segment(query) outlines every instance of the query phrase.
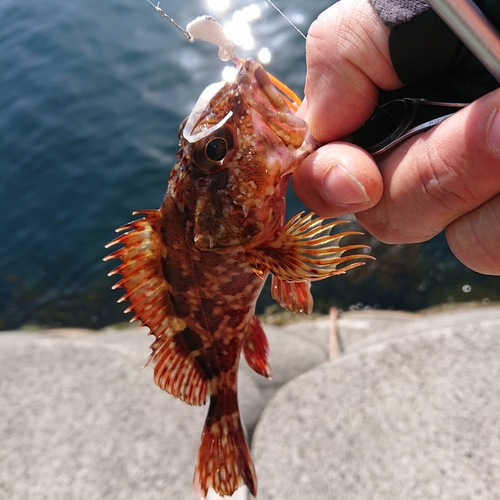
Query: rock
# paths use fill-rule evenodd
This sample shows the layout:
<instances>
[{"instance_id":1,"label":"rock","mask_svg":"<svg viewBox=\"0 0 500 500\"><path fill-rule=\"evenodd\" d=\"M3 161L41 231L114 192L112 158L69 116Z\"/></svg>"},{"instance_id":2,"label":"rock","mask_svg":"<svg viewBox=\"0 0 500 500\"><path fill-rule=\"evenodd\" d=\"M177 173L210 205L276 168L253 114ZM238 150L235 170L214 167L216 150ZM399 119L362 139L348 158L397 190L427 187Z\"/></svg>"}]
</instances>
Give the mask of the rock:
<instances>
[{"instance_id":1,"label":"rock","mask_svg":"<svg viewBox=\"0 0 500 500\"><path fill-rule=\"evenodd\" d=\"M337 322L337 329L339 337L340 349L342 353L351 352L388 340L439 327L451 327L469 323L470 324L478 323L489 319L495 320L500 317L500 306L480 307L470 307L459 308L430 313L412 313L400 311L390 311L378 310L345 312L341 315Z\"/></svg>"},{"instance_id":2,"label":"rock","mask_svg":"<svg viewBox=\"0 0 500 500\"><path fill-rule=\"evenodd\" d=\"M343 313L339 318L337 322L337 329L339 337L339 349L341 353L349 352L388 340L393 337L397 337L406 334L409 325L419 320L420 316L418 314L399 311L390 311L373 310L369 311L355 311Z\"/></svg>"},{"instance_id":3,"label":"rock","mask_svg":"<svg viewBox=\"0 0 500 500\"><path fill-rule=\"evenodd\" d=\"M356 349L299 377L283 387L268 404L254 434L253 451L259 482L259 500L282 499L384 499L500 499L500 309L496 311L435 315L408 322L380 342Z\"/></svg>"},{"instance_id":4,"label":"rock","mask_svg":"<svg viewBox=\"0 0 500 500\"><path fill-rule=\"evenodd\" d=\"M425 315L382 311L344 312L336 323L340 356L328 363L331 323L327 317L280 327L264 325L271 346L274 377L271 382L253 373L242 360L239 384L241 415L250 438L258 421L252 447L259 481L259 500L336 498L349 499L500 499L500 307L491 307ZM10 500L76 499L194 499L191 482L196 454L207 408L189 407L154 386L152 368L140 369L150 353L147 329L131 328L123 330L112 328L99 332L69 329L38 333L20 332L0 333L0 496ZM232 498L242 500L248 496L243 487ZM206 500L219 498L211 492Z\"/></svg>"},{"instance_id":5,"label":"rock","mask_svg":"<svg viewBox=\"0 0 500 500\"><path fill-rule=\"evenodd\" d=\"M328 355L327 344L323 345L324 337L322 329L317 327L317 321L301 322L280 327L265 325L265 330L269 343L271 354L272 380L265 379L252 371L242 357L240 375L247 375L256 385L260 390L260 401L258 402L259 414L267 403L280 387L289 381L317 366L327 360ZM307 332L311 332L311 339L305 338ZM243 395L240 399L242 405L244 400Z\"/></svg>"},{"instance_id":6,"label":"rock","mask_svg":"<svg viewBox=\"0 0 500 500\"><path fill-rule=\"evenodd\" d=\"M65 335L18 332L0 334L0 497L11 500L78 499L149 500L157 498L193 499L192 478L196 455L207 407L191 407L158 389L152 381L152 368L141 369L149 353L146 330L131 329L84 335L69 331ZM239 381L243 400L247 394L258 401L258 390L246 375ZM242 412L247 416L251 411L244 403Z\"/></svg>"}]
</instances>

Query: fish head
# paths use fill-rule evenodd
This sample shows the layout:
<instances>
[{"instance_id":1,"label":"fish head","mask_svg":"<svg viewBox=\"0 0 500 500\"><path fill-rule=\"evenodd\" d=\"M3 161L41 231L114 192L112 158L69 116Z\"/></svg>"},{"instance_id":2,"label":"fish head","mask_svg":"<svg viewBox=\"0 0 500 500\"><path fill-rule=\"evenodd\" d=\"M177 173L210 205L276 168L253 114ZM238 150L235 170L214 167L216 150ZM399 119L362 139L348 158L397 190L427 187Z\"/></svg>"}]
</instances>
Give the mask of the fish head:
<instances>
[{"instance_id":1,"label":"fish head","mask_svg":"<svg viewBox=\"0 0 500 500\"><path fill-rule=\"evenodd\" d=\"M296 116L280 92L270 80L267 73L258 61L250 59L240 63L234 82L223 82L211 85L203 92L181 131L181 156L186 169L183 178L190 177L189 198L184 201L193 205L193 226L195 246L201 250L230 251L239 248L251 248L274 237L282 226L285 207L285 193L291 172L317 145L308 132L307 124Z\"/></svg>"}]
</instances>

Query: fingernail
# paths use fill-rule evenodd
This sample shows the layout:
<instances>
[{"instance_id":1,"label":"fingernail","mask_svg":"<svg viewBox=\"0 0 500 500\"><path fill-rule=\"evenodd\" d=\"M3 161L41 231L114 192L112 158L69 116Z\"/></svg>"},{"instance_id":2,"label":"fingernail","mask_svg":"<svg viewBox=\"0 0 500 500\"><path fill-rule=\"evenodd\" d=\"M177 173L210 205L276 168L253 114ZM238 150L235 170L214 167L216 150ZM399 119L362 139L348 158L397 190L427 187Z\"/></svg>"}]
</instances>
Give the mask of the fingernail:
<instances>
[{"instance_id":1,"label":"fingernail","mask_svg":"<svg viewBox=\"0 0 500 500\"><path fill-rule=\"evenodd\" d=\"M368 202L370 199L363 185L354 177L350 173L342 164L338 163L331 167L324 177L321 184L323 197L328 203L332 203L340 205L354 205Z\"/></svg>"},{"instance_id":2,"label":"fingernail","mask_svg":"<svg viewBox=\"0 0 500 500\"><path fill-rule=\"evenodd\" d=\"M490 145L495 152L500 156L500 112L498 109L494 114L491 120L488 133L488 138Z\"/></svg>"}]
</instances>

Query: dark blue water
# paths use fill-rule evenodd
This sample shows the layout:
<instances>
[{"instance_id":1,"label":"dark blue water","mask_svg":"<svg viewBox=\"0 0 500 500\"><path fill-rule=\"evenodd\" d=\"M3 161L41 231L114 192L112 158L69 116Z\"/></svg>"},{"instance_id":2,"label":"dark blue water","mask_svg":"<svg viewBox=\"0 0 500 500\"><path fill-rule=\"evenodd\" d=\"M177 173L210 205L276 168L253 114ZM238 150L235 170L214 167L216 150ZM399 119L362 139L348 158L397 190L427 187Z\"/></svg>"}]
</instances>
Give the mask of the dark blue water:
<instances>
[{"instance_id":1,"label":"dark blue water","mask_svg":"<svg viewBox=\"0 0 500 500\"><path fill-rule=\"evenodd\" d=\"M113 280L105 276L114 263L103 264L104 244L114 237L114 229L130 219L132 210L159 207L177 150L177 126L188 113L203 88L219 79L224 64L218 60L215 47L201 43L190 44L144 0L88 0L84 3L55 0L14 2L6 0L0 5L0 329L16 328L26 324L100 326L125 319L115 302L121 293L109 290ZM498 280L468 271L452 257L441 237L423 246L375 248L379 262L349 276L329 280L316 286L317 305L323 310L333 304L344 308L361 305L414 309L443 302L498 299ZM251 52L240 51L240 56L255 56L259 47L268 46L274 55L269 70L301 94L305 73L304 40L264 2L258 2L264 16L252 26L257 45ZM307 3L287 0L282 6L304 31L314 18L332 2L320 1ZM166 3L160 5L183 26L200 14L212 13L202 1ZM299 203L292 195L290 213L299 211ZM268 296L262 297L261 309L270 301ZM251 2L240 1L234 5L237 9Z\"/></svg>"}]
</instances>

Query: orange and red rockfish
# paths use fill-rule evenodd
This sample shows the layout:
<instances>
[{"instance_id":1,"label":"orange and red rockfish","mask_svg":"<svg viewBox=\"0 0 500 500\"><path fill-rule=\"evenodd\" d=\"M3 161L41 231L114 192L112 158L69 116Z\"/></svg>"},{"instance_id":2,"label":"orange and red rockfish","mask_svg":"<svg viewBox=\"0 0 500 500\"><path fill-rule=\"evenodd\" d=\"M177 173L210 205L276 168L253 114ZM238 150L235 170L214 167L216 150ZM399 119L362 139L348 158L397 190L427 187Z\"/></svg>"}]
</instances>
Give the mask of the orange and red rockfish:
<instances>
[{"instance_id":1,"label":"orange and red rockfish","mask_svg":"<svg viewBox=\"0 0 500 500\"><path fill-rule=\"evenodd\" d=\"M122 274L122 279L114 286L124 288L126 293L122 299L130 302L129 309L155 337L149 361L154 367L154 380L159 387L192 405L204 405L209 396L210 403L195 467L194 485L197 495L205 497L210 487L221 495L230 495L243 484L256 496L257 480L240 417L237 399L237 375L241 350L251 368L265 377L271 377L268 343L255 311L255 305L267 275L272 274L272 295L280 305L294 312L311 312L313 301L309 290L311 281L339 274L360 265L367 254L343 255L346 251L368 247L361 245L339 246L339 239L354 232L330 235L330 230L340 222L326 222L322 218L299 214L284 225L285 193L290 175L298 164L317 147L304 121L296 117L287 100L271 81L262 66L255 60L241 60L235 81L211 85L202 94L180 132L180 150L160 209L134 212L143 216L116 230L126 232L107 245L124 245L105 259L120 259L123 263L109 274Z\"/></svg>"}]
</instances>

